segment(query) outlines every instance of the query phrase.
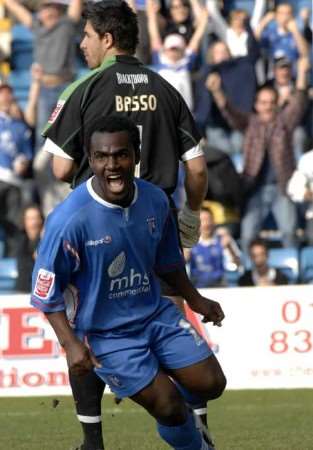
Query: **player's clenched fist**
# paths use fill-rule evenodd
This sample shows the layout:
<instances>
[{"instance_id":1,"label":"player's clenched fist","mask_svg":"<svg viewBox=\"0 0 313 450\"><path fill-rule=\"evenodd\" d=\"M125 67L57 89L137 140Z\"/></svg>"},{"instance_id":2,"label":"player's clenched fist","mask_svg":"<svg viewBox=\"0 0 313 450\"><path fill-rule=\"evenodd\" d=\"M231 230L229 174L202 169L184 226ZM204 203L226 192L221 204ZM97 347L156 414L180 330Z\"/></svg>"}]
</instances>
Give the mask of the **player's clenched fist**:
<instances>
[{"instance_id":1,"label":"player's clenched fist","mask_svg":"<svg viewBox=\"0 0 313 450\"><path fill-rule=\"evenodd\" d=\"M205 323L208 322L213 322L213 325L221 326L221 323L225 317L225 316L220 304L217 302L206 298L199 295L199 296L191 302L189 301L188 303L192 310L202 315L203 317L202 321Z\"/></svg>"}]
</instances>

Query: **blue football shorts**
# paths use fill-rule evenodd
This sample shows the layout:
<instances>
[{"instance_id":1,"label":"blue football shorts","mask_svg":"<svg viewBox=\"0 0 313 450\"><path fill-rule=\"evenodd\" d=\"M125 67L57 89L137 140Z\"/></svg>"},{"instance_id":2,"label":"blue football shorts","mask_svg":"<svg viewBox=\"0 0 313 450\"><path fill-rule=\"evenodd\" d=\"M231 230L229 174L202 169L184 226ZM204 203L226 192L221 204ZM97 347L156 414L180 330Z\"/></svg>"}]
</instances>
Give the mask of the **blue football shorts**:
<instances>
[{"instance_id":1,"label":"blue football shorts","mask_svg":"<svg viewBox=\"0 0 313 450\"><path fill-rule=\"evenodd\" d=\"M101 364L101 368L95 370L98 376L109 385L111 390L120 398L132 396L148 385L156 376L160 367L171 369L183 368L199 362L210 356L212 352L205 340L201 337L174 304L169 300L163 297L162 308L142 329L138 330L107 335L106 333L88 334L88 341L94 353Z\"/></svg>"}]
</instances>

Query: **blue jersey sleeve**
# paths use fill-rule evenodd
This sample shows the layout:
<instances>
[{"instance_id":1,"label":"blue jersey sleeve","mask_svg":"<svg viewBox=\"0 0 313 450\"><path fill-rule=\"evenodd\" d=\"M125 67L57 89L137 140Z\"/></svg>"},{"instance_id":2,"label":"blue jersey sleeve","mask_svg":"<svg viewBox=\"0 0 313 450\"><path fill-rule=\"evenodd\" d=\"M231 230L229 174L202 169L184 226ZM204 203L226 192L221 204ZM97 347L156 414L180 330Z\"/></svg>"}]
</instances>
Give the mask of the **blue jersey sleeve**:
<instances>
[{"instance_id":1,"label":"blue jersey sleeve","mask_svg":"<svg viewBox=\"0 0 313 450\"><path fill-rule=\"evenodd\" d=\"M162 236L158 246L155 263L155 271L160 274L177 270L184 268L184 261L180 247L179 242L177 227L174 216L174 213L168 209L168 213L163 228Z\"/></svg>"},{"instance_id":2,"label":"blue jersey sleeve","mask_svg":"<svg viewBox=\"0 0 313 450\"><path fill-rule=\"evenodd\" d=\"M23 125L21 129L21 134L19 150L19 154L22 154L26 159L31 160L32 160L33 156L33 150L32 141L31 130L27 127Z\"/></svg>"},{"instance_id":3,"label":"blue jersey sleeve","mask_svg":"<svg viewBox=\"0 0 313 450\"><path fill-rule=\"evenodd\" d=\"M65 310L63 292L71 280L73 274L79 270L80 266L80 260L77 239L74 232L60 230L60 227L49 226L49 222L46 227L45 234L39 248L32 279L32 287L31 304L37 308L44 312L53 312Z\"/></svg>"}]
</instances>

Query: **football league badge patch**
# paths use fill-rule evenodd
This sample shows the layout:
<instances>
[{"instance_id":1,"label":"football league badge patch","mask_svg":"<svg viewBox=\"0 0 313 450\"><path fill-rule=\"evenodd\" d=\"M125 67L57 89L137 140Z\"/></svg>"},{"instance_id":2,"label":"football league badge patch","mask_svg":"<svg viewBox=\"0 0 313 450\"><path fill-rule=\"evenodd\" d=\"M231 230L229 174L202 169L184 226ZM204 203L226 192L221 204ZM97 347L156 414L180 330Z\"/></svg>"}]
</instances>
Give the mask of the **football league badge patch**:
<instances>
[{"instance_id":1,"label":"football league badge patch","mask_svg":"<svg viewBox=\"0 0 313 450\"><path fill-rule=\"evenodd\" d=\"M53 124L57 118L63 107L65 103L65 100L58 100L57 104L56 104L55 108L49 118L48 121L49 124Z\"/></svg>"},{"instance_id":2,"label":"football league badge patch","mask_svg":"<svg viewBox=\"0 0 313 450\"><path fill-rule=\"evenodd\" d=\"M55 278L55 274L51 272L41 268L38 273L35 286L34 293L38 298L43 299L47 299L49 296L54 285Z\"/></svg>"}]
</instances>

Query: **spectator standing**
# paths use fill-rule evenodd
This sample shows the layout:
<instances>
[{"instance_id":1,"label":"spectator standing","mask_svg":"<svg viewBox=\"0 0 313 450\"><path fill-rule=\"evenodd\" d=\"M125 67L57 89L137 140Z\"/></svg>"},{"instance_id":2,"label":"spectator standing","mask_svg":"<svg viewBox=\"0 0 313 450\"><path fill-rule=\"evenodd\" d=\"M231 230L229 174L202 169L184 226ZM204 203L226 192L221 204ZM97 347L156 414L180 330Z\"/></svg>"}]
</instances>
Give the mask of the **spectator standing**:
<instances>
[{"instance_id":1,"label":"spectator standing","mask_svg":"<svg viewBox=\"0 0 313 450\"><path fill-rule=\"evenodd\" d=\"M11 117L10 113L14 100L12 89L9 85L1 85L0 88L0 222L5 232L7 246L6 251L7 256L15 256L16 250L16 237L22 203L22 198L23 178L26 174L30 166L33 155L31 132L27 125L22 120Z\"/></svg>"},{"instance_id":2,"label":"spectator standing","mask_svg":"<svg viewBox=\"0 0 313 450\"><path fill-rule=\"evenodd\" d=\"M224 42L220 41L216 41L208 48L208 64L204 66L198 79L195 83L195 108L194 112L196 123L202 131L203 135L207 137L210 146L215 147L229 154L239 153L242 149L242 134L238 131L231 128L217 106L211 94L206 87L206 81L209 74L213 72L217 72L221 76L223 88L227 96L234 105L239 109L249 113L252 109L257 83L255 72L255 64L259 54L257 46L251 46L247 56L232 58L228 48ZM242 80L245 79L245 95L242 95Z\"/></svg>"},{"instance_id":3,"label":"spectator standing","mask_svg":"<svg viewBox=\"0 0 313 450\"><path fill-rule=\"evenodd\" d=\"M288 284L288 279L279 269L271 268L268 263L268 250L266 242L262 239L255 239L250 243L249 248L249 254L251 261L252 269L244 272L240 277L238 282L239 286L263 286L284 285Z\"/></svg>"},{"instance_id":4,"label":"spectator standing","mask_svg":"<svg viewBox=\"0 0 313 450\"><path fill-rule=\"evenodd\" d=\"M178 33L167 35L162 43L157 14L159 9L154 0L147 0L148 25L152 55L153 69L155 70L174 87L180 92L190 110L193 110L193 92L191 76L191 72L194 68L198 53L199 46L207 25L207 12L203 7L203 14L191 38L187 45L184 37Z\"/></svg>"},{"instance_id":5,"label":"spectator standing","mask_svg":"<svg viewBox=\"0 0 313 450\"><path fill-rule=\"evenodd\" d=\"M187 43L188 44L193 35L198 22L201 21L201 17L203 13L203 8L198 0L170 0L169 7L169 15L166 19L162 34L163 38L169 34L178 34L182 35Z\"/></svg>"},{"instance_id":6,"label":"spectator standing","mask_svg":"<svg viewBox=\"0 0 313 450\"><path fill-rule=\"evenodd\" d=\"M307 244L311 246L313 245L313 149L302 155L298 162L297 168L294 172L288 184L288 193L293 201L305 205L305 236Z\"/></svg>"},{"instance_id":7,"label":"spectator standing","mask_svg":"<svg viewBox=\"0 0 313 450\"><path fill-rule=\"evenodd\" d=\"M293 63L294 68L296 67L296 63L299 56L304 57L308 57L308 46L306 41L299 30L293 14L292 6L287 3L281 3L276 8L275 12L272 11L266 14L260 22L255 31L256 37L260 40L260 44L266 55L269 60L273 61L275 57L284 55L286 57Z\"/></svg>"},{"instance_id":8,"label":"spectator standing","mask_svg":"<svg viewBox=\"0 0 313 450\"><path fill-rule=\"evenodd\" d=\"M43 141L40 134L57 101L58 97L68 84L73 80L75 72L75 44L76 26L81 18L82 0L71 0L68 7L66 15L64 12L64 2L61 0L44 0L40 2L38 12L35 16L23 5L17 0L3 0L6 7L16 18L20 23L31 29L34 35L34 62L40 64L43 70L38 106L36 129L36 147L39 148Z\"/></svg>"},{"instance_id":9,"label":"spectator standing","mask_svg":"<svg viewBox=\"0 0 313 450\"><path fill-rule=\"evenodd\" d=\"M247 197L241 225L241 240L242 248L247 251L249 242L257 236L265 219L270 211L274 214L278 227L282 234L282 241L284 246L293 246L297 244L295 234L297 223L297 216L295 206L286 194L286 186L295 168L295 162L292 145L292 134L301 119L305 108L307 97L305 89L306 85L307 62L300 60L298 66L298 73L295 93L287 106L282 110L278 110L278 94L272 86L264 86L258 91L255 102L255 113L244 113L234 108L230 103L222 90L220 77L216 74L211 74L207 82L207 86L211 91L218 106L230 125L244 131L244 142L243 146L244 156L243 180Z\"/></svg>"},{"instance_id":10,"label":"spectator standing","mask_svg":"<svg viewBox=\"0 0 313 450\"><path fill-rule=\"evenodd\" d=\"M266 0L255 0L253 13L250 22L248 14L245 10L235 9L229 13L229 24L226 22L221 13L216 0L207 0L206 4L209 12L214 32L220 40L226 44L230 51L232 57L236 57L247 56L249 53L249 48L254 45L255 47L253 30L255 29L264 13L266 5Z\"/></svg>"},{"instance_id":11,"label":"spectator standing","mask_svg":"<svg viewBox=\"0 0 313 450\"><path fill-rule=\"evenodd\" d=\"M274 59L273 73L274 77L271 83L277 91L278 95L278 106L282 109L286 107L294 94L296 89L295 86L295 81L292 72L292 63L287 57L280 57ZM294 154L297 161L305 150L308 139L305 124L306 116L295 129L292 136L293 142ZM307 59L307 68L309 70L309 63Z\"/></svg>"},{"instance_id":12,"label":"spectator standing","mask_svg":"<svg viewBox=\"0 0 313 450\"><path fill-rule=\"evenodd\" d=\"M17 255L17 270L18 274L16 282L16 291L22 292L31 293L31 286L32 272L36 255L36 250L39 243L43 226L43 215L38 205L31 205L26 207L23 213L23 228L18 240Z\"/></svg>"}]
</instances>

